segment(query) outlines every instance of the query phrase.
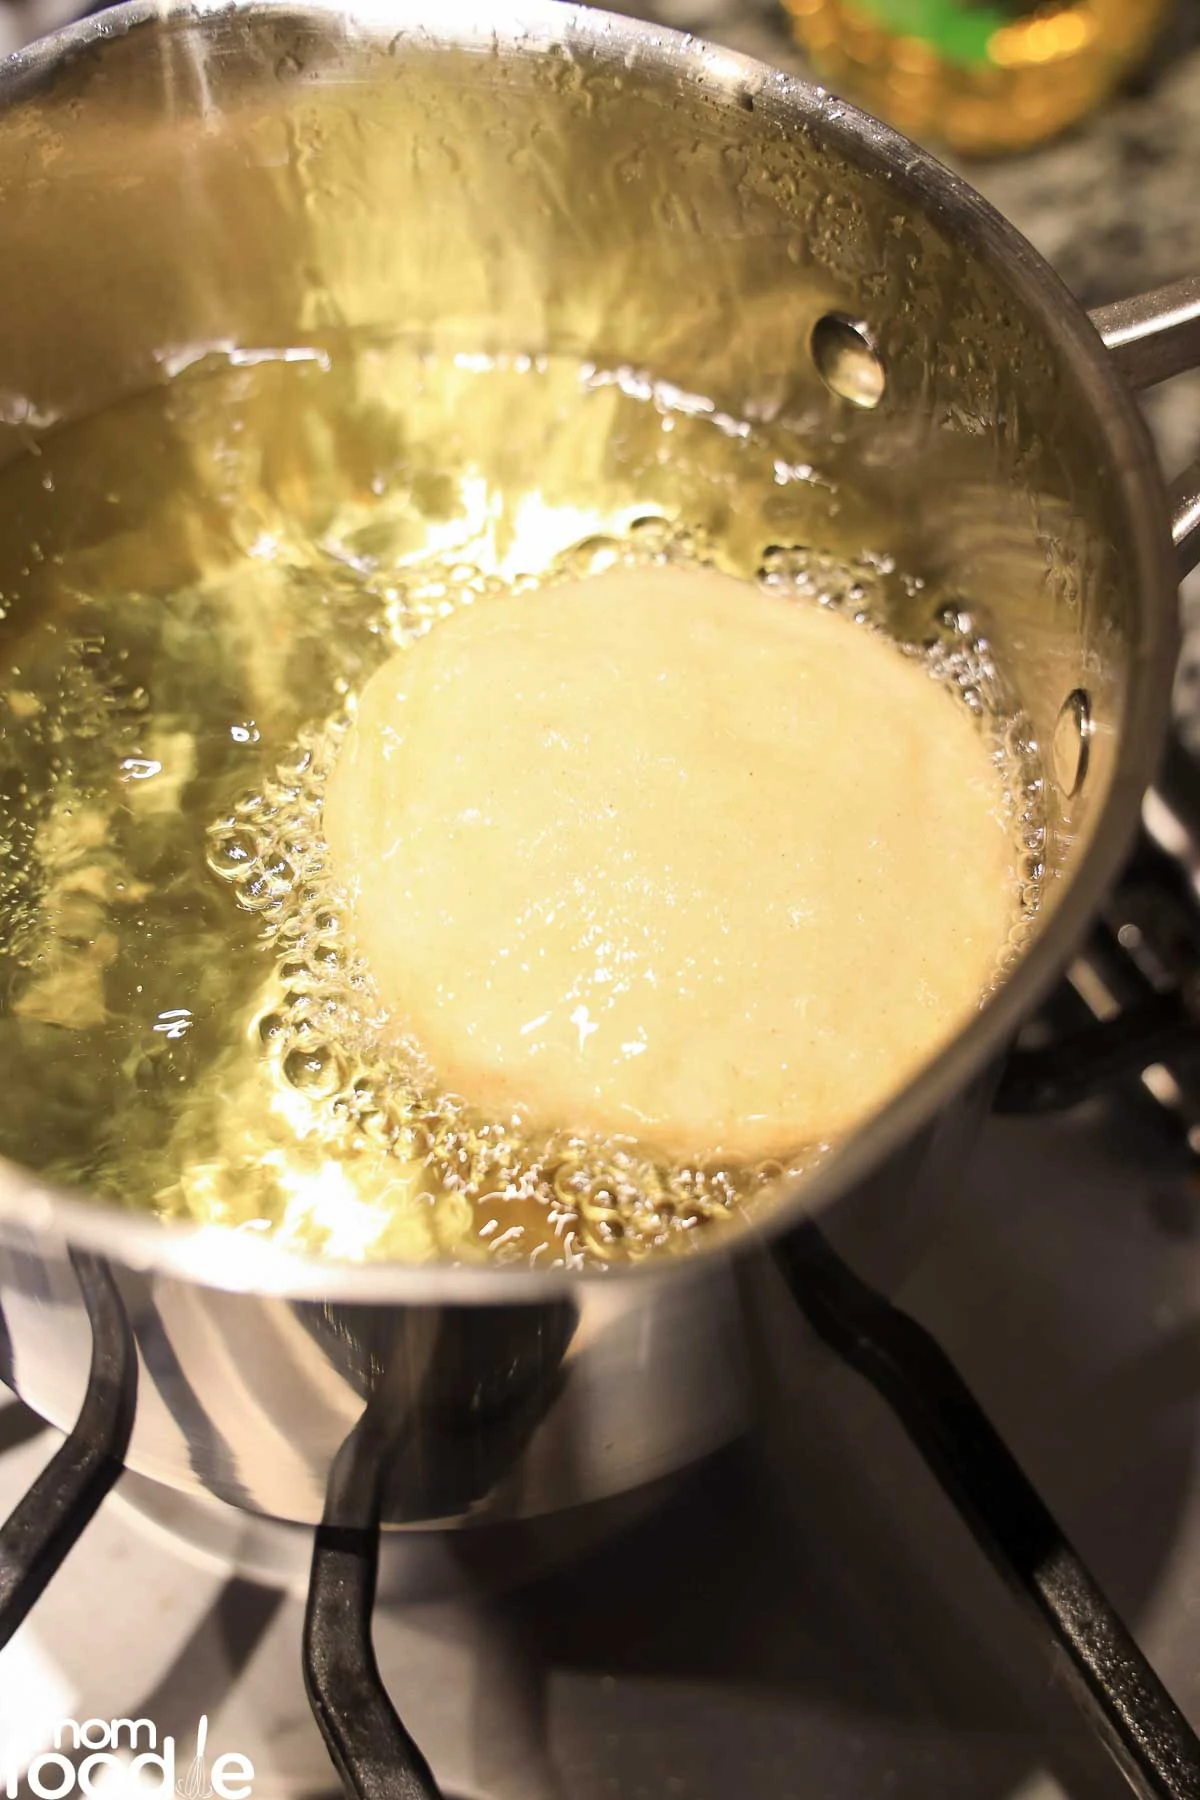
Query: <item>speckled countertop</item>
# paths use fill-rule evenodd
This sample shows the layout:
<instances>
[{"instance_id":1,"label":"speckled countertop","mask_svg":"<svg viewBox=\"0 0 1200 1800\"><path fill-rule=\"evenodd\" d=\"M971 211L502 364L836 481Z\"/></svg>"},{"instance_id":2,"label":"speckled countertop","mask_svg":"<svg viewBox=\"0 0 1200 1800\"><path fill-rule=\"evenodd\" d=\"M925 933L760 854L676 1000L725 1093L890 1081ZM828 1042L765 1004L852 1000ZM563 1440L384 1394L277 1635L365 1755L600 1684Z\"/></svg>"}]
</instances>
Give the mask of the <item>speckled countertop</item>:
<instances>
[{"instance_id":1,"label":"speckled countertop","mask_svg":"<svg viewBox=\"0 0 1200 1800\"><path fill-rule=\"evenodd\" d=\"M1121 97L1053 144L1025 156L959 165L961 172L1026 234L1086 305L1093 306L1200 270L1200 3L1182 0L1151 61ZM611 9L655 19L780 66L804 72L804 61L789 35L785 16L776 0L605 0ZM1165 466L1173 472L1200 452L1200 374L1200 370L1151 393L1145 402ZM1178 698L1187 715L1188 737L1200 748L1200 571L1184 586L1185 648Z\"/></svg>"}]
</instances>

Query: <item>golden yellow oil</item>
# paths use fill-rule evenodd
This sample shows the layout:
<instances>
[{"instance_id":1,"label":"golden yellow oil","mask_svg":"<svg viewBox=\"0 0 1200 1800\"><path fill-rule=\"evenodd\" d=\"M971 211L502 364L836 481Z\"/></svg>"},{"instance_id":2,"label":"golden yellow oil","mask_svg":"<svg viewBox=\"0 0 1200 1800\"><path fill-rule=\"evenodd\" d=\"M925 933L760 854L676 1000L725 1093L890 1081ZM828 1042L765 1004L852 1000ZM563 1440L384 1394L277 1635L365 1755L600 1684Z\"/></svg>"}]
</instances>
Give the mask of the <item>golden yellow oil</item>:
<instances>
[{"instance_id":1,"label":"golden yellow oil","mask_svg":"<svg viewBox=\"0 0 1200 1800\"><path fill-rule=\"evenodd\" d=\"M861 509L775 435L629 370L596 368L569 358L433 356L402 342L335 341L206 357L155 390L41 440L0 476L0 916L4 940L0 1016L0 1153L112 1202L254 1231L334 1256L582 1263L686 1249L699 1231L733 1223L825 1150L801 1145L792 1165L663 1167L627 1139L532 1138L521 1118L481 1119L465 1097L439 1092L416 1044L385 1054L368 972L356 965L320 838L321 787L354 696L378 662L462 600L627 559L699 558L874 624L917 607L930 629L908 647L957 690L993 736L1024 861L1025 888L1014 914L1014 951L1036 906L1041 844L1038 773L1019 714L958 601L944 603L884 548L829 548Z\"/></svg>"}]
</instances>

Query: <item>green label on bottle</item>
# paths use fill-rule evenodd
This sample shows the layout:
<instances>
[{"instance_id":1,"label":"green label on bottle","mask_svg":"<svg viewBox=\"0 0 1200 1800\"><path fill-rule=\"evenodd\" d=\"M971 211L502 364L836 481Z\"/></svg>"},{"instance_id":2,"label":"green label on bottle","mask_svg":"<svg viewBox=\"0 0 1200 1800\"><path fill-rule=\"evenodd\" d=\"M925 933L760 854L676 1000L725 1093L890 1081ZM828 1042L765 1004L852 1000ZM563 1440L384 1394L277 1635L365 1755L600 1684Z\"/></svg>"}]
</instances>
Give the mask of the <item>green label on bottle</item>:
<instances>
[{"instance_id":1,"label":"green label on bottle","mask_svg":"<svg viewBox=\"0 0 1200 1800\"><path fill-rule=\"evenodd\" d=\"M923 40L948 60L964 64L985 64L989 61L988 46L994 32L1024 12L1035 11L1035 7L998 3L981 3L977 0L854 0L855 9L871 18L874 22L897 35Z\"/></svg>"}]
</instances>

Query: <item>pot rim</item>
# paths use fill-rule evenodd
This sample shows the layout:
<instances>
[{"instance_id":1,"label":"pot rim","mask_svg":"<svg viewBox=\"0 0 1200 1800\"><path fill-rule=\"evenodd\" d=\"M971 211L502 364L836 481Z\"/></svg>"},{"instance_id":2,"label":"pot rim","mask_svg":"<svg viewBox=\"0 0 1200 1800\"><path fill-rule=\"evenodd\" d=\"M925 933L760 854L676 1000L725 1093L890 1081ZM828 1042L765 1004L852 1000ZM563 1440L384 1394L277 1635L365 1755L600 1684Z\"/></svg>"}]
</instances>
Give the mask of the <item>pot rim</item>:
<instances>
[{"instance_id":1,"label":"pot rim","mask_svg":"<svg viewBox=\"0 0 1200 1800\"><path fill-rule=\"evenodd\" d=\"M12 104L80 51L138 29L229 14L283 14L337 19L350 36L393 40L407 28L428 44L530 55L561 44L610 57L635 57L702 87L715 103L734 112L748 99L780 126L812 128L852 163L887 174L896 191L991 262L1005 264L1008 281L1037 315L1050 345L1071 365L1106 435L1130 516L1138 589L1146 596L1143 640L1130 666L1128 711L1120 755L1097 830L1053 913L1013 972L972 1021L908 1086L761 1218L728 1233L709 1230L693 1254L581 1271L339 1261L290 1251L238 1228L162 1220L55 1188L21 1166L0 1158L0 1243L39 1254L48 1235L133 1268L232 1291L345 1303L465 1304L536 1303L567 1295L579 1282L676 1280L711 1272L715 1259L771 1239L804 1216L820 1213L910 1139L996 1058L1068 961L1126 852L1165 737L1177 649L1176 570L1165 490L1150 434L1137 405L1082 307L1030 243L964 180L895 130L801 78L674 30L556 0L516 0L499 22L490 0L356 0L130 0L36 41L0 63L0 107Z\"/></svg>"}]
</instances>

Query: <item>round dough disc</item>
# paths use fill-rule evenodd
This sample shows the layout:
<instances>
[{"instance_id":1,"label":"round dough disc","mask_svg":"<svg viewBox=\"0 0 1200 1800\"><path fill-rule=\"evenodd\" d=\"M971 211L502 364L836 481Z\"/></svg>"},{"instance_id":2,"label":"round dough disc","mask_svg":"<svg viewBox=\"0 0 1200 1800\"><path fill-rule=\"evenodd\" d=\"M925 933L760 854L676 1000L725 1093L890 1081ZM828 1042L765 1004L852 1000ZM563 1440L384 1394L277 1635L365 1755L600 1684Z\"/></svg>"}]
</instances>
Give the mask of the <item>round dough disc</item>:
<instances>
[{"instance_id":1,"label":"round dough disc","mask_svg":"<svg viewBox=\"0 0 1200 1800\"><path fill-rule=\"evenodd\" d=\"M975 719L926 670L882 636L841 616L706 569L619 567L589 579L465 605L388 661L368 683L327 789L324 820L334 871L351 896L355 936L396 1028L416 1037L444 1085L495 1116L522 1105L538 1125L634 1135L670 1156L773 1157L844 1133L896 1091L980 1003L1015 915L1015 846L1002 809L1000 774Z\"/></svg>"}]
</instances>

